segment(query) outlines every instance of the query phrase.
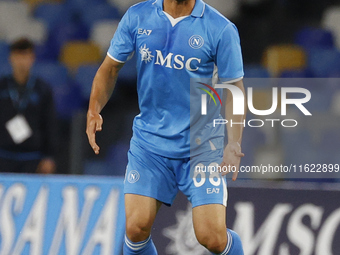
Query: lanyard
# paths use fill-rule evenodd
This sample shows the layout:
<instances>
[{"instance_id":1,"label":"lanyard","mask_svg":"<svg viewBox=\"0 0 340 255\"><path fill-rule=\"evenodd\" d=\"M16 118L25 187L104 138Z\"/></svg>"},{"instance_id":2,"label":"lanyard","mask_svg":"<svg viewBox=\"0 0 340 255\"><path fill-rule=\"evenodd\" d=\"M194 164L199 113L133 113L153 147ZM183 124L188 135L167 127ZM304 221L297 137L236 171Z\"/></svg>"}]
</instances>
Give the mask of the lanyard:
<instances>
[{"instance_id":1,"label":"lanyard","mask_svg":"<svg viewBox=\"0 0 340 255\"><path fill-rule=\"evenodd\" d=\"M9 81L8 88L9 95L13 104L13 105L17 110L19 113L23 113L27 107L27 106L29 102L29 98L35 84L35 78L31 76L30 77L26 85L25 91L21 97L20 99L20 95L19 92L14 83L14 82Z\"/></svg>"}]
</instances>

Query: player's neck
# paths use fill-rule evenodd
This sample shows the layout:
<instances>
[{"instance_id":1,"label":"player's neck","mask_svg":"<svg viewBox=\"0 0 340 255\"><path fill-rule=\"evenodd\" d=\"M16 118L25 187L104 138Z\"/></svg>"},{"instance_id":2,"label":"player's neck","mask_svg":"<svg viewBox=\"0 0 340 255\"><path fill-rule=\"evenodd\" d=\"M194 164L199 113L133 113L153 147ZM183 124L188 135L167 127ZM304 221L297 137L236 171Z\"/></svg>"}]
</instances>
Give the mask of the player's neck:
<instances>
[{"instance_id":1,"label":"player's neck","mask_svg":"<svg viewBox=\"0 0 340 255\"><path fill-rule=\"evenodd\" d=\"M190 15L194 8L195 4L195 0L164 0L163 6L163 10L174 18L177 18Z\"/></svg>"},{"instance_id":2,"label":"player's neck","mask_svg":"<svg viewBox=\"0 0 340 255\"><path fill-rule=\"evenodd\" d=\"M20 85L22 86L26 85L27 82L29 77L29 70L28 72L24 72L16 70L13 70L13 77L16 82Z\"/></svg>"}]
</instances>

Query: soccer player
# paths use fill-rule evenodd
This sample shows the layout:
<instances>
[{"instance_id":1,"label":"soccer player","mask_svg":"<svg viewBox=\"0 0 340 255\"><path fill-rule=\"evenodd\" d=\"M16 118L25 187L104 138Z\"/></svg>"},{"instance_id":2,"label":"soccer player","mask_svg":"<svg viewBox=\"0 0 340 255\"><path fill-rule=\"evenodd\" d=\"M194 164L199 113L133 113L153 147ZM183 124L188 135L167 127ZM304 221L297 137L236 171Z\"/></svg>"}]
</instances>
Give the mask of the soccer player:
<instances>
[{"instance_id":1,"label":"soccer player","mask_svg":"<svg viewBox=\"0 0 340 255\"><path fill-rule=\"evenodd\" d=\"M226 166L230 165L236 167L232 179L236 180L241 159L244 155L241 151L242 125L227 126L228 136L228 145L224 148L224 126L213 127L213 120L219 117L220 107L209 104L206 115L201 117L201 107L195 105L201 102L202 94L209 92L206 88L208 84L200 84L194 81L198 78L213 78L218 74L221 82L232 84L240 89L244 94L243 81L243 66L239 38L236 27L217 11L200 0L150 0L132 6L123 17L113 38L106 57L94 78L87 117L87 136L94 151L97 155L100 149L95 140L95 133L102 130L103 120L100 113L111 96L119 70L133 54L137 54L138 90L140 113L134 120L124 187L126 219L126 233L123 251L125 255L136 254L155 255L157 252L150 235L152 225L161 204L171 205L179 189L187 196L193 207L193 223L197 240L213 254L243 255L242 245L239 236L234 232L226 228L226 205L227 193L224 173L204 173L192 171L197 166L221 165ZM244 119L243 115L232 116L232 95L228 92L225 118L240 122ZM210 85L209 90L216 92Z\"/></svg>"}]
</instances>

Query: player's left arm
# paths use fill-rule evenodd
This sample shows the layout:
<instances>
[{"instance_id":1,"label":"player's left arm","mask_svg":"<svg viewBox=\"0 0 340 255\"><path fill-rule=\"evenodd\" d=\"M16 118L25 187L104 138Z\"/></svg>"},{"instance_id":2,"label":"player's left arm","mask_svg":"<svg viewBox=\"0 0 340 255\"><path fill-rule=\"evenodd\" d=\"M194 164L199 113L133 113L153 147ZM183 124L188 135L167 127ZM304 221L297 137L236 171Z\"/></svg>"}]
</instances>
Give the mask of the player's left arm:
<instances>
[{"instance_id":1,"label":"player's left arm","mask_svg":"<svg viewBox=\"0 0 340 255\"><path fill-rule=\"evenodd\" d=\"M102 130L103 119L100 113L109 100L112 94L115 87L116 81L120 70L124 64L116 61L112 59L107 55L103 62L99 68L94 78L90 97L89 106L87 114L87 124L86 131L88 138L90 144L95 154L99 154L100 149L96 142L96 132L97 132Z\"/></svg>"},{"instance_id":2,"label":"player's left arm","mask_svg":"<svg viewBox=\"0 0 340 255\"><path fill-rule=\"evenodd\" d=\"M228 93L225 108L225 114L228 121L227 128L228 139L228 143L224 151L223 158L221 165L222 168L224 166L229 167L227 166L233 167L233 172L232 180L235 181L238 175L240 164L241 159L244 155L241 148L242 141L242 137L244 125L240 123L244 122L246 115L233 115L233 98L232 93ZM245 91L242 79L232 84L240 89L245 96ZM222 176L228 173L230 172L222 172ZM232 119L232 123L237 123L239 124L230 125Z\"/></svg>"},{"instance_id":3,"label":"player's left arm","mask_svg":"<svg viewBox=\"0 0 340 255\"><path fill-rule=\"evenodd\" d=\"M242 78L244 75L242 54L239 34L237 28L233 23L229 22L218 36L217 41L217 45L215 58L215 62L218 68L218 75L222 82L231 83L230 81L238 79L238 80L232 84L240 89L245 96ZM241 145L243 128L243 124L238 124L230 125L231 121L234 123L242 123L245 118L245 115L233 115L233 98L232 93L227 93L227 101L225 105L225 117L228 121L227 127L228 137L228 143L224 151L223 160L220 167L226 166L228 170L232 170L233 174L232 178L234 182L237 178L241 159L244 155L241 149ZM224 175L230 171L225 171L226 168L224 167L222 173Z\"/></svg>"}]
</instances>

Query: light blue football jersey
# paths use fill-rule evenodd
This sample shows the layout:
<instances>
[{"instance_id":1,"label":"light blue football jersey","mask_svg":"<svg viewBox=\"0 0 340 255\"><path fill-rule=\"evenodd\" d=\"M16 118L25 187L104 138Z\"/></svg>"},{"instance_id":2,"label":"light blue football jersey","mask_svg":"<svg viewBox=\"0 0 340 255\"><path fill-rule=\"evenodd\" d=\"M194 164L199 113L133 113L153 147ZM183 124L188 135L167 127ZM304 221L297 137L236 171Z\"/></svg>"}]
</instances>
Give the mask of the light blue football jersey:
<instances>
[{"instance_id":1,"label":"light blue football jersey","mask_svg":"<svg viewBox=\"0 0 340 255\"><path fill-rule=\"evenodd\" d=\"M197 88L199 84L190 81L200 79L208 79L213 77L218 69L218 77L225 82L243 78L243 66L239 35L235 25L213 8L206 4L201 0L196 0L195 6L191 14L184 18L174 19L163 11L163 0L149 0L132 6L123 17L111 42L107 55L116 61L124 63L130 58L132 54L137 54L137 67L138 77L137 86L140 114L135 117L133 125L133 139L145 149L162 156L173 158L186 158L207 150L223 148L224 126L212 127L213 119L219 118L220 107L209 107L207 116L201 116L201 94L205 92Z\"/></svg>"}]
</instances>

